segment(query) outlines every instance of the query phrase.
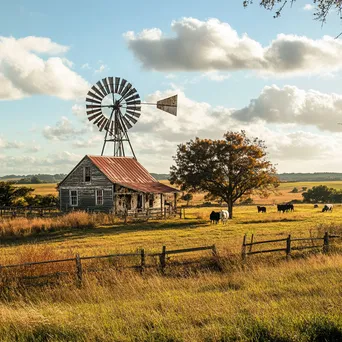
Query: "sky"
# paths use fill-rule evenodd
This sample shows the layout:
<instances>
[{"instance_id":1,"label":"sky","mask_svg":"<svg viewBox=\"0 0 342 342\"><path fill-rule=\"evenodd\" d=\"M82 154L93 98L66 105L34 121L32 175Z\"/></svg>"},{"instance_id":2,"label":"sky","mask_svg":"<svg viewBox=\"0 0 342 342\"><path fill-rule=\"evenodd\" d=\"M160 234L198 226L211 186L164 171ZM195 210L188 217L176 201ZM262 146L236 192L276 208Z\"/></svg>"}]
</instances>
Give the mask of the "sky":
<instances>
[{"instance_id":1,"label":"sky","mask_svg":"<svg viewBox=\"0 0 342 342\"><path fill-rule=\"evenodd\" d=\"M265 140L269 160L276 165L278 172L341 172L342 168L342 118L342 39L334 39L342 30L342 26L337 13L331 13L326 24L322 25L313 19L314 8L312 2L299 0L291 7L286 7L280 18L274 19L273 13L260 8L256 3L244 9L240 0L184 1L99 1L24 1L14 0L1 3L0 25L0 175L43 173L68 173L86 154L101 155L104 133L86 119L85 98L92 85L107 76L122 77L134 85L143 101L153 102L178 93L178 113L176 117L150 106L143 106L140 118L128 133L137 158L150 172L168 173L178 145L196 137L222 139L224 132L245 130L249 136ZM106 148L106 154L110 155L112 148Z\"/></svg>"}]
</instances>

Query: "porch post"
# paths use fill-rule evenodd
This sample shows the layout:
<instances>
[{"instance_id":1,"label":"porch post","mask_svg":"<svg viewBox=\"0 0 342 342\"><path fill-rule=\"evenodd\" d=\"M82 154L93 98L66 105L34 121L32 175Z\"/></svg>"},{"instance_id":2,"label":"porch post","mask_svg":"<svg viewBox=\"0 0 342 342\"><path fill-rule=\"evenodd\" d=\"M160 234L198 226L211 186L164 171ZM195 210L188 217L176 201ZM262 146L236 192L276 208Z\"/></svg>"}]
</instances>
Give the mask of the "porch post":
<instances>
[{"instance_id":1,"label":"porch post","mask_svg":"<svg viewBox=\"0 0 342 342\"><path fill-rule=\"evenodd\" d=\"M160 202L161 208L160 211L161 209L161 214L163 217L163 195L161 192L160 197Z\"/></svg>"},{"instance_id":2,"label":"porch post","mask_svg":"<svg viewBox=\"0 0 342 342\"><path fill-rule=\"evenodd\" d=\"M177 210L177 193L174 193L174 209L176 213Z\"/></svg>"}]
</instances>

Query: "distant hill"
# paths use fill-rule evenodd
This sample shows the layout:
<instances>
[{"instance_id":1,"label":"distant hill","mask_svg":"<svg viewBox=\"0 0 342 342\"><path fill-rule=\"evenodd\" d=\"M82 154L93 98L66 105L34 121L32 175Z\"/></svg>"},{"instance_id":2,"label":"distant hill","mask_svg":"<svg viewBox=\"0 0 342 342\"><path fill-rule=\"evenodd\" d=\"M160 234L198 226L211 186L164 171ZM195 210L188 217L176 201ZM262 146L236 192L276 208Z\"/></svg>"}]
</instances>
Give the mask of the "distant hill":
<instances>
[{"instance_id":1,"label":"distant hill","mask_svg":"<svg viewBox=\"0 0 342 342\"><path fill-rule=\"evenodd\" d=\"M163 174L151 173L152 177L153 177L158 180L168 180L169 176L169 174Z\"/></svg>"},{"instance_id":2,"label":"distant hill","mask_svg":"<svg viewBox=\"0 0 342 342\"><path fill-rule=\"evenodd\" d=\"M309 181L307 182L314 181L318 182L321 181L342 181L342 173L324 172L318 172L316 173L286 173L278 174L278 178L283 182Z\"/></svg>"},{"instance_id":3,"label":"distant hill","mask_svg":"<svg viewBox=\"0 0 342 342\"><path fill-rule=\"evenodd\" d=\"M56 174L52 175L46 174L36 174L34 175L8 175L0 177L0 181L13 181L20 184L28 184L47 183L57 183L64 179L66 175L64 174Z\"/></svg>"}]
</instances>

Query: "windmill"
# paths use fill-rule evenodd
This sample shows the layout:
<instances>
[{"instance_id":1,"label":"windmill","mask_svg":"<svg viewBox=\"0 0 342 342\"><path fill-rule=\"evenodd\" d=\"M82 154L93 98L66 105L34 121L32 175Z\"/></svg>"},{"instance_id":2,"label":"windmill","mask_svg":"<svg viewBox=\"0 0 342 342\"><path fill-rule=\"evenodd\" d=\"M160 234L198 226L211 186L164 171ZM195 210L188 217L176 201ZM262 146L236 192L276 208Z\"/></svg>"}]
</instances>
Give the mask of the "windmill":
<instances>
[{"instance_id":1,"label":"windmill","mask_svg":"<svg viewBox=\"0 0 342 342\"><path fill-rule=\"evenodd\" d=\"M177 95L157 101L157 103L147 103L141 102L140 97L136 89L125 79L118 77L108 77L99 81L93 85L87 94L86 105L88 120L98 127L100 132L105 131L104 143L102 149L101 156L104 154L106 145L109 142L114 144L113 156L125 156L124 142L128 144L134 158L136 159L134 151L129 138L128 131L136 123L141 114L141 105L156 105L157 108L176 116L177 114Z\"/></svg>"}]
</instances>

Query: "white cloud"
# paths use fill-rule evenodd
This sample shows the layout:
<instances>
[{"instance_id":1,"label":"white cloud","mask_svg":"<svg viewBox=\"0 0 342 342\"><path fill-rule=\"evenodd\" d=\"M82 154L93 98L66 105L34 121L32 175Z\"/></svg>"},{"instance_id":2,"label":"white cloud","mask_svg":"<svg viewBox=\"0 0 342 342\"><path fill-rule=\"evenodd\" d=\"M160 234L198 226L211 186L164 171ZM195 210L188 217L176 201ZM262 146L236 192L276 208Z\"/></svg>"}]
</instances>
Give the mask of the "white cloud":
<instances>
[{"instance_id":1,"label":"white cloud","mask_svg":"<svg viewBox=\"0 0 342 342\"><path fill-rule=\"evenodd\" d=\"M229 74L225 74L219 73L216 71L209 71L205 73L202 76L207 79L212 81L221 82L225 80L230 78L231 76Z\"/></svg>"},{"instance_id":2,"label":"white cloud","mask_svg":"<svg viewBox=\"0 0 342 342\"><path fill-rule=\"evenodd\" d=\"M68 47L53 42L48 38L31 36L19 39L11 37L4 37L0 36L0 80L1 84L0 95L0 100L10 100L17 99L36 94L42 94L55 96L66 100L76 98L85 94L88 88L88 83L80 76L71 69L72 62L63 57L55 56L68 51ZM51 55L46 60L40 55Z\"/></svg>"},{"instance_id":3,"label":"white cloud","mask_svg":"<svg viewBox=\"0 0 342 342\"><path fill-rule=\"evenodd\" d=\"M240 36L228 23L221 22L217 19L210 19L204 22L194 18L185 18L172 22L171 28L175 33L175 37L165 37L159 29L144 30L137 34L131 31L124 35L129 48L145 68L163 71L178 71L183 70L187 71L238 70L250 70L281 75L298 74L308 74L333 71L342 69L342 41L325 35L322 39L315 40L302 36L280 34L267 46L263 46L257 41L244 34Z\"/></svg>"},{"instance_id":4,"label":"white cloud","mask_svg":"<svg viewBox=\"0 0 342 342\"><path fill-rule=\"evenodd\" d=\"M60 121L57 122L55 126L47 126L43 129L43 133L44 137L50 140L58 141L62 141L69 140L73 138L79 134L85 133L85 129L79 130L76 129L68 118L64 117L62 117Z\"/></svg>"},{"instance_id":5,"label":"white cloud","mask_svg":"<svg viewBox=\"0 0 342 342\"><path fill-rule=\"evenodd\" d=\"M341 127L337 123L341 121L342 115L342 95L334 94L327 94L312 90L305 91L293 86L284 86L282 89L274 85L264 88L258 98L251 100L249 105L241 109L234 112L233 117L238 120L246 122L250 122L254 120L262 120L268 123L293 123L303 125L311 125L316 127L321 130L333 132L341 132Z\"/></svg>"},{"instance_id":6,"label":"white cloud","mask_svg":"<svg viewBox=\"0 0 342 342\"><path fill-rule=\"evenodd\" d=\"M107 66L108 65L101 64L99 68L95 70L95 73L102 73L108 69Z\"/></svg>"},{"instance_id":7,"label":"white cloud","mask_svg":"<svg viewBox=\"0 0 342 342\"><path fill-rule=\"evenodd\" d=\"M305 7L304 5L303 10L308 11L309 11L313 10L314 6L310 4L305 4Z\"/></svg>"},{"instance_id":8,"label":"white cloud","mask_svg":"<svg viewBox=\"0 0 342 342\"><path fill-rule=\"evenodd\" d=\"M86 109L84 105L74 104L72 107L72 112L75 116L79 118L83 118L85 117Z\"/></svg>"},{"instance_id":9,"label":"white cloud","mask_svg":"<svg viewBox=\"0 0 342 342\"><path fill-rule=\"evenodd\" d=\"M83 139L79 139L73 142L73 146L77 148L87 148L98 147L100 151L100 148L102 145L104 141L104 136L96 135L91 137L87 140Z\"/></svg>"},{"instance_id":10,"label":"white cloud","mask_svg":"<svg viewBox=\"0 0 342 342\"><path fill-rule=\"evenodd\" d=\"M90 63L86 63L82 65L81 68L83 69L90 70L91 68L89 64Z\"/></svg>"},{"instance_id":11,"label":"white cloud","mask_svg":"<svg viewBox=\"0 0 342 342\"><path fill-rule=\"evenodd\" d=\"M15 141L8 141L5 139L0 137L0 148L3 149L19 149L23 147L25 145L21 142Z\"/></svg>"}]
</instances>

